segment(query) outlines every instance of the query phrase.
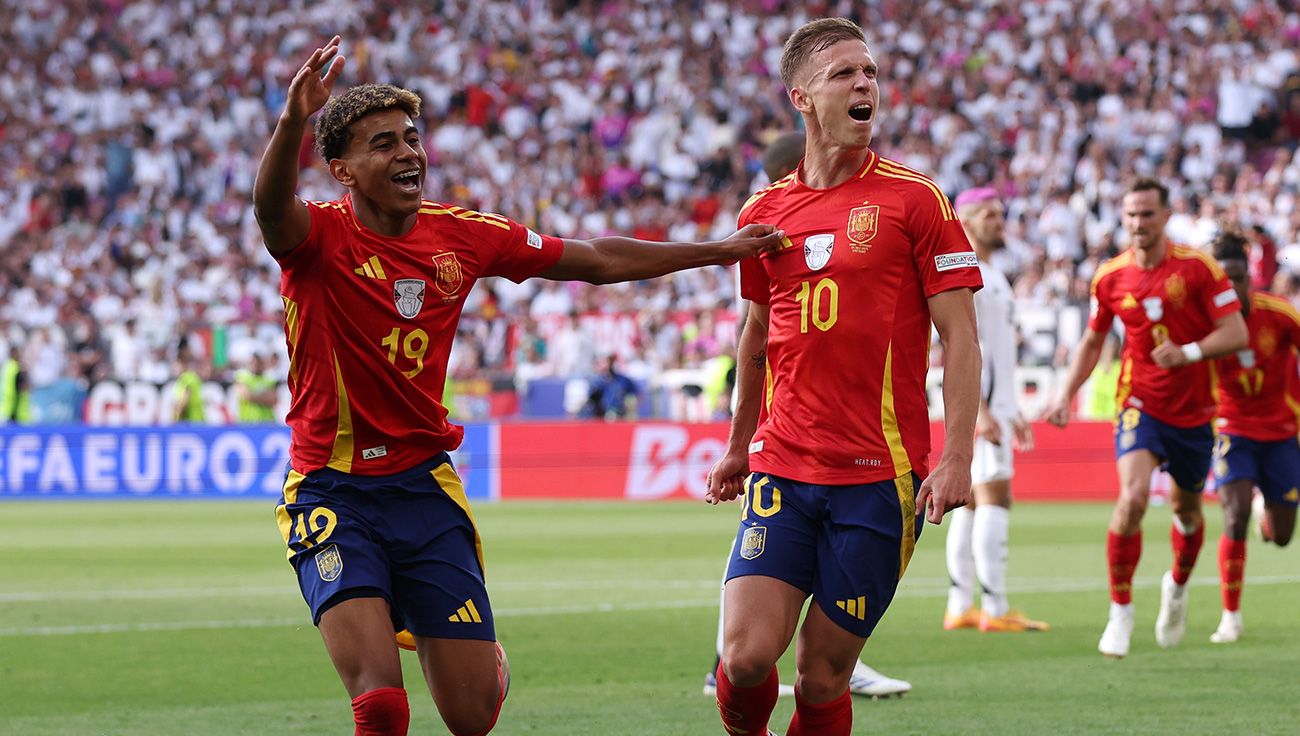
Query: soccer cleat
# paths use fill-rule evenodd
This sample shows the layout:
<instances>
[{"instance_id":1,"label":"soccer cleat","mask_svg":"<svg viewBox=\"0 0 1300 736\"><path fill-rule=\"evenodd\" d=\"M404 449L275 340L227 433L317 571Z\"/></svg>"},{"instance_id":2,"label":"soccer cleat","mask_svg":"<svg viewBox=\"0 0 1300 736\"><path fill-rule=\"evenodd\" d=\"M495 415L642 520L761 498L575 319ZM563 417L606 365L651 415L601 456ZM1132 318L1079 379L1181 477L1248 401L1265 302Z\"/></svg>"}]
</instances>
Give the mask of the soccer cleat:
<instances>
[{"instance_id":1,"label":"soccer cleat","mask_svg":"<svg viewBox=\"0 0 1300 736\"><path fill-rule=\"evenodd\" d=\"M1225 610L1222 614L1221 620L1216 630L1210 637L1210 641L1217 644L1232 643L1239 640L1244 628L1240 611L1229 611Z\"/></svg>"},{"instance_id":2,"label":"soccer cleat","mask_svg":"<svg viewBox=\"0 0 1300 736\"><path fill-rule=\"evenodd\" d=\"M1133 604L1118 604L1112 602L1107 624L1098 645L1098 650L1105 656L1115 658L1123 658L1129 653L1131 636L1134 626L1134 609Z\"/></svg>"},{"instance_id":3,"label":"soccer cleat","mask_svg":"<svg viewBox=\"0 0 1300 736\"><path fill-rule=\"evenodd\" d=\"M1046 622L1029 619L1018 610L1012 609L1000 617L989 616L986 612L981 612L979 623L980 632L1013 632L1036 631L1047 631L1051 628Z\"/></svg>"},{"instance_id":4,"label":"soccer cleat","mask_svg":"<svg viewBox=\"0 0 1300 736\"><path fill-rule=\"evenodd\" d=\"M885 676L859 660L856 664L850 679L849 688L850 693L875 699L893 696L901 696L909 692L913 688L909 682Z\"/></svg>"},{"instance_id":5,"label":"soccer cleat","mask_svg":"<svg viewBox=\"0 0 1300 736\"><path fill-rule=\"evenodd\" d=\"M1161 603L1155 626L1155 637L1158 645L1164 648L1170 648L1178 645L1185 634L1188 597L1187 585L1177 585L1173 580L1172 573L1167 571L1161 578Z\"/></svg>"},{"instance_id":6,"label":"soccer cleat","mask_svg":"<svg viewBox=\"0 0 1300 736\"><path fill-rule=\"evenodd\" d=\"M413 636L408 630L404 629L395 633L396 644L400 648L409 651L415 651L416 648Z\"/></svg>"},{"instance_id":7,"label":"soccer cleat","mask_svg":"<svg viewBox=\"0 0 1300 736\"><path fill-rule=\"evenodd\" d=\"M954 614L950 612L945 612L943 627L946 630L953 630L979 627L981 615L979 610L973 606L960 614Z\"/></svg>"}]
</instances>

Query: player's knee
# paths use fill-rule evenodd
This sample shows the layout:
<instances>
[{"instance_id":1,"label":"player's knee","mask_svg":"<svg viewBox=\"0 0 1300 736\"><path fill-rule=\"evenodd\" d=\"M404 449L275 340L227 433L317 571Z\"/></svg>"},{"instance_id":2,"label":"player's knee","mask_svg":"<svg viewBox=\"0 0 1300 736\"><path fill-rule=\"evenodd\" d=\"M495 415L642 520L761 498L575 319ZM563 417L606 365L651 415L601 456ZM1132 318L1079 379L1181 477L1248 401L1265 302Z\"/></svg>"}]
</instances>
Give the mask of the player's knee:
<instances>
[{"instance_id":1,"label":"player's knee","mask_svg":"<svg viewBox=\"0 0 1300 736\"><path fill-rule=\"evenodd\" d=\"M452 708L440 711L447 728L453 736L485 736L493 730L497 720L501 698L494 692L490 698L480 698L466 699Z\"/></svg>"},{"instance_id":2,"label":"player's knee","mask_svg":"<svg viewBox=\"0 0 1300 736\"><path fill-rule=\"evenodd\" d=\"M851 670L841 673L833 672L827 668L813 668L806 672L800 672L796 681L796 686L801 697L807 702L822 703L831 701L843 694L848 688Z\"/></svg>"},{"instance_id":3,"label":"player's knee","mask_svg":"<svg viewBox=\"0 0 1300 736\"><path fill-rule=\"evenodd\" d=\"M752 687L762 683L768 678L775 664L770 658L755 652L742 649L735 649L724 653L723 662L724 672L731 683L739 687Z\"/></svg>"},{"instance_id":4,"label":"player's knee","mask_svg":"<svg viewBox=\"0 0 1300 736\"><path fill-rule=\"evenodd\" d=\"M352 705L356 727L355 733L361 736L407 736L409 724L409 707L406 692L403 688L389 687L367 691L353 700Z\"/></svg>"},{"instance_id":5,"label":"player's knee","mask_svg":"<svg viewBox=\"0 0 1300 736\"><path fill-rule=\"evenodd\" d=\"M1284 530L1275 530L1272 539L1274 544L1279 547L1286 547L1292 539L1293 530L1289 529Z\"/></svg>"}]
</instances>

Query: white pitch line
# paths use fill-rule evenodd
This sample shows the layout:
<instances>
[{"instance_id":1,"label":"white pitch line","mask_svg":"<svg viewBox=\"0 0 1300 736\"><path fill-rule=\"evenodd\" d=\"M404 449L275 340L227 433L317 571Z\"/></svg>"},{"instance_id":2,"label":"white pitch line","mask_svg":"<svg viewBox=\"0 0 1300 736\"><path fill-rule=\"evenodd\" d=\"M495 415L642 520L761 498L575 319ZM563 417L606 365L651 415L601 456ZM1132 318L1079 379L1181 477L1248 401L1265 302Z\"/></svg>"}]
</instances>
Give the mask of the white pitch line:
<instances>
[{"instance_id":1,"label":"white pitch line","mask_svg":"<svg viewBox=\"0 0 1300 736\"><path fill-rule=\"evenodd\" d=\"M216 629L297 627L311 626L305 615L295 618L158 622L74 625L63 626L0 628L0 637L48 636ZM705 608L717 606L717 596L706 599L695 599L622 603L603 603L494 609L494 615L498 618L633 612L638 611ZM1076 580L1017 587L1014 593L1097 592L1107 590L1105 581ZM896 597L909 598L936 598L948 595L946 586L942 588L903 588ZM1300 575L1250 577L1245 581L1247 586L1300 583ZM1159 581L1153 578L1135 581L1135 586L1142 589L1158 587ZM1218 587L1217 581L1207 579L1189 583L1195 587Z\"/></svg>"}]
</instances>

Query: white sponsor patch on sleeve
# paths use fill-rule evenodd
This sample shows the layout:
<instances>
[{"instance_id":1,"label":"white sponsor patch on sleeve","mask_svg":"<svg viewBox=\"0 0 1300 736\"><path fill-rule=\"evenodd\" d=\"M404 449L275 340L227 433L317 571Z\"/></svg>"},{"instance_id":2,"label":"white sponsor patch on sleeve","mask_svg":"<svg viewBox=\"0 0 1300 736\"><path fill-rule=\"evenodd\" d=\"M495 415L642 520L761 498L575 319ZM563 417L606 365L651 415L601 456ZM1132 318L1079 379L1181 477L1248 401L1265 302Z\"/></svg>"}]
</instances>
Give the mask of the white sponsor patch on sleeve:
<instances>
[{"instance_id":1,"label":"white sponsor patch on sleeve","mask_svg":"<svg viewBox=\"0 0 1300 736\"><path fill-rule=\"evenodd\" d=\"M750 444L748 449L749 453L753 453L762 452L764 445L764 440L758 440L760 441L755 441Z\"/></svg>"},{"instance_id":2,"label":"white sponsor patch on sleeve","mask_svg":"<svg viewBox=\"0 0 1300 736\"><path fill-rule=\"evenodd\" d=\"M540 250L542 247L542 237L530 229L526 229L526 239L527 245Z\"/></svg>"},{"instance_id":3,"label":"white sponsor patch on sleeve","mask_svg":"<svg viewBox=\"0 0 1300 736\"><path fill-rule=\"evenodd\" d=\"M1090 304L1089 313L1090 318L1094 317L1098 314L1099 308L1099 301L1096 296L1092 296L1090 300Z\"/></svg>"},{"instance_id":4,"label":"white sponsor patch on sleeve","mask_svg":"<svg viewBox=\"0 0 1300 736\"><path fill-rule=\"evenodd\" d=\"M941 272L963 268L978 268L978 260L974 252L970 252L959 253L941 254L934 257L937 272Z\"/></svg>"},{"instance_id":5,"label":"white sponsor patch on sleeve","mask_svg":"<svg viewBox=\"0 0 1300 736\"><path fill-rule=\"evenodd\" d=\"M1229 289L1217 294L1214 298L1214 304L1218 307L1223 307L1239 300L1234 289Z\"/></svg>"}]
</instances>

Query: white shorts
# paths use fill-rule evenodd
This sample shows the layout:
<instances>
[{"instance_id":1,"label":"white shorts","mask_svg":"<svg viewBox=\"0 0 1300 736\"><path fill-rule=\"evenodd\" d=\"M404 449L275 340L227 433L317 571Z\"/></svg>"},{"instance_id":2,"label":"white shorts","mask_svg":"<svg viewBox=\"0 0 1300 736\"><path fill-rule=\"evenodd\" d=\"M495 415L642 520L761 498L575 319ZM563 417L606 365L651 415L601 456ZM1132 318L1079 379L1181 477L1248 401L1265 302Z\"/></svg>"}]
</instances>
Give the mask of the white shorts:
<instances>
[{"instance_id":1,"label":"white shorts","mask_svg":"<svg viewBox=\"0 0 1300 736\"><path fill-rule=\"evenodd\" d=\"M1000 445L994 445L981 436L976 436L971 471L973 486L997 481L1010 480L1014 474L1012 458L1013 433L1010 421L998 419L1002 440Z\"/></svg>"}]
</instances>

